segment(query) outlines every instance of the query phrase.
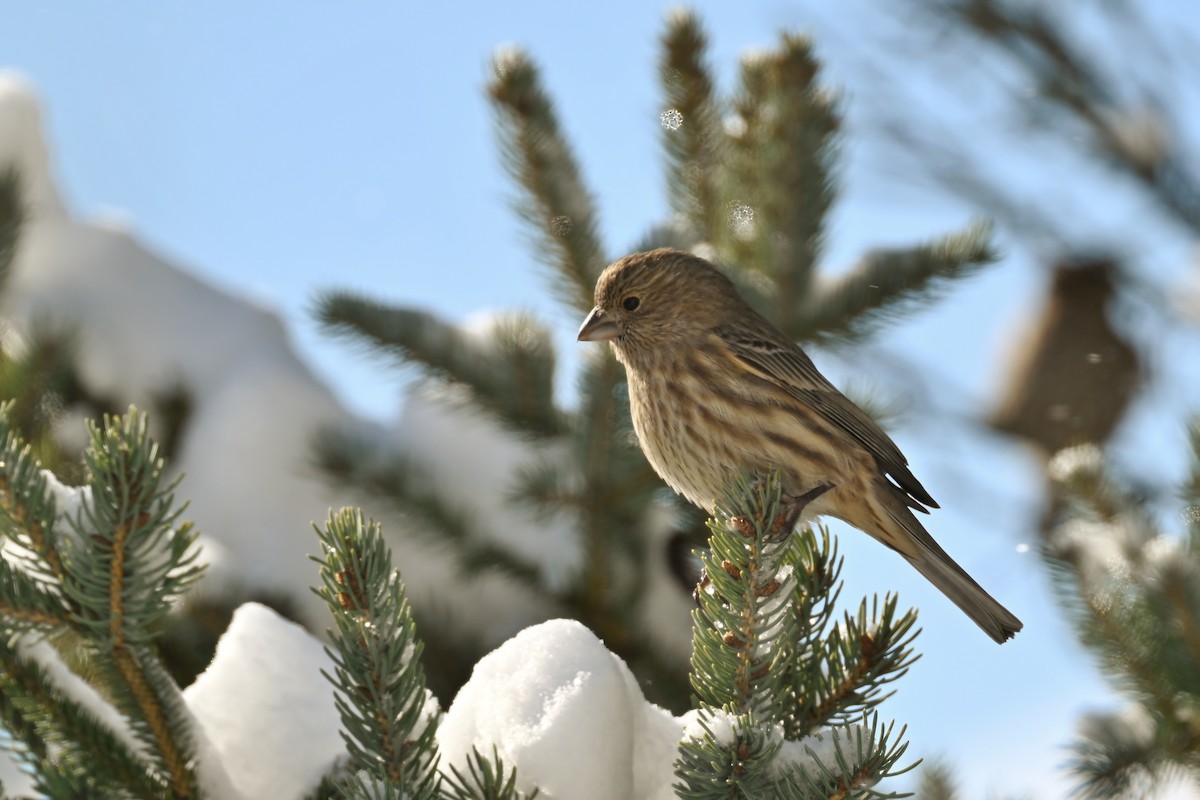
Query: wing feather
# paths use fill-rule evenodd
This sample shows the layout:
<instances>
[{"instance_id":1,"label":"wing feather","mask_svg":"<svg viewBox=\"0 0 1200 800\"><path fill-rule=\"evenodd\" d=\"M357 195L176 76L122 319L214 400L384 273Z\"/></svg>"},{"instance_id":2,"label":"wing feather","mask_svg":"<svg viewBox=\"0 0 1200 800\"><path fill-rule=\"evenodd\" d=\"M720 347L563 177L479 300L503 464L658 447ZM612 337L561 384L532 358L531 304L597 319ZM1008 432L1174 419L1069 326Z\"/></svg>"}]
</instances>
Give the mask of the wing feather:
<instances>
[{"instance_id":1,"label":"wing feather","mask_svg":"<svg viewBox=\"0 0 1200 800\"><path fill-rule=\"evenodd\" d=\"M843 430L875 457L882 473L898 486L908 507L925 512L924 506L938 508L937 504L908 468L908 461L894 442L871 418L819 373L809 357L791 341L778 337L753 337L726 326L714 331L733 357L752 373L770 382L816 411Z\"/></svg>"}]
</instances>

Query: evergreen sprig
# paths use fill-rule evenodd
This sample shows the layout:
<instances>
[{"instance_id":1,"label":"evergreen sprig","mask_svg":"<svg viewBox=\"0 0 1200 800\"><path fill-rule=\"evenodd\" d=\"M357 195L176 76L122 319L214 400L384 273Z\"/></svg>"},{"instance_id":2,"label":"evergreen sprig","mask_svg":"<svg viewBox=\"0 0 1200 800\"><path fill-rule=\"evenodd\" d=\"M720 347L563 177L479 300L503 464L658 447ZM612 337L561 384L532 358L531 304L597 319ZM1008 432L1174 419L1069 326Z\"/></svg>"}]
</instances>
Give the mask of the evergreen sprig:
<instances>
[{"instance_id":1,"label":"evergreen sprig","mask_svg":"<svg viewBox=\"0 0 1200 800\"><path fill-rule=\"evenodd\" d=\"M323 673L336 689L335 702L342 721L342 735L350 758L346 788L348 796L380 798L437 798L437 756L434 738L438 717L436 703L426 691L425 676L419 661L422 649L398 572L392 569L391 556L377 523L366 521L359 511L345 509L332 515L318 534L324 557L315 560L320 566L321 586L315 590L333 612L334 624L326 651L334 663L333 674Z\"/></svg>"},{"instance_id":2,"label":"evergreen sprig","mask_svg":"<svg viewBox=\"0 0 1200 800\"><path fill-rule=\"evenodd\" d=\"M833 162L841 120L833 96L818 82L820 67L809 38L794 34L784 34L777 49L745 57L742 64L742 81L732 103L737 119L731 141L729 223L725 226L726 236L718 240L718 249L726 251L730 262L759 275L771 289L762 301L764 313L782 330L797 339L800 305L812 283L823 240L827 213L834 199Z\"/></svg>"},{"instance_id":3,"label":"evergreen sprig","mask_svg":"<svg viewBox=\"0 0 1200 800\"><path fill-rule=\"evenodd\" d=\"M622 368L609 353L588 354L578 381L581 407L572 417L568 435L576 470L573 496L586 559L579 584L563 600L619 654L632 657L634 651L648 651L630 638L629 611L636 607L643 583L636 579L618 583L616 574L644 569L644 538L637 534L645 508L659 485L632 440ZM552 102L542 85L539 69L525 53L508 50L494 57L492 78L488 85L505 165L521 191L515 203L550 271L551 289L559 300L577 313L592 308L595 282L608 259L599 240L594 198L583 182L581 170L562 132Z\"/></svg>"},{"instance_id":4,"label":"evergreen sprig","mask_svg":"<svg viewBox=\"0 0 1200 800\"><path fill-rule=\"evenodd\" d=\"M13 551L14 563L22 566L30 579L44 591L58 593L65 574L60 538L55 531L57 512L55 501L49 490L47 480L29 446L14 428L10 420L12 404L7 402L0 405L0 523L7 538L17 546ZM16 599L4 596L4 605L18 608ZM13 584L14 591L20 590L20 584Z\"/></svg>"},{"instance_id":5,"label":"evergreen sprig","mask_svg":"<svg viewBox=\"0 0 1200 800\"><path fill-rule=\"evenodd\" d=\"M1085 797L1112 798L1143 792L1169 776L1186 775L1200 781L1200 727L1193 709L1200 707L1200 549L1193 525L1192 535L1178 539L1161 534L1146 499L1106 466L1098 449L1086 445L1059 452L1050 464L1052 504L1044 553L1060 597L1082 641L1130 704L1118 711L1093 714L1085 719L1069 765L1081 781L1080 790ZM1182 493L1188 498L1200 472L1200 437L1194 437L1193 468Z\"/></svg>"},{"instance_id":6,"label":"evergreen sprig","mask_svg":"<svg viewBox=\"0 0 1200 800\"><path fill-rule=\"evenodd\" d=\"M1200 229L1200 175L1187 148L1185 104L1167 102L1184 47L1168 34L1151 32L1156 27L1137 15L1135 6L1114 6L1073 30L1063 21L1074 18L1042 4L996 0L922 0L912 4L937 25L939 46L969 48L973 59L983 51L1000 56L1007 84L1020 87L1019 112L1032 128L1054 129L1070 136L1069 145L1075 151L1085 148L1103 168L1131 181L1168 216L1194 232ZM1121 46L1093 46L1093 42L1108 41L1108 33L1128 34Z\"/></svg>"},{"instance_id":7,"label":"evergreen sprig","mask_svg":"<svg viewBox=\"0 0 1200 800\"><path fill-rule=\"evenodd\" d=\"M539 566L524 560L517 555L479 537L471 519L432 488L422 465L389 449L380 448L373 438L332 430L323 430L314 439L314 454L317 465L336 485L361 492L392 505L401 513L417 520L420 524L413 526L414 534L425 536L430 543L444 545L449 543L464 575L476 575L483 572L497 572L507 574L525 583L534 584L541 580Z\"/></svg>"},{"instance_id":8,"label":"evergreen sprig","mask_svg":"<svg viewBox=\"0 0 1200 800\"><path fill-rule=\"evenodd\" d=\"M880 250L870 253L848 273L824 287L813 287L802 303L803 307L796 333L797 338L850 341L860 339L876 331L886 322L894 322L905 314L925 305L947 289L955 280L967 277L998 259L991 245L991 224L976 221L963 230L911 248Z\"/></svg>"},{"instance_id":9,"label":"evergreen sprig","mask_svg":"<svg viewBox=\"0 0 1200 800\"><path fill-rule=\"evenodd\" d=\"M700 240L708 242L751 303L794 339L831 342L861 339L907 312L933 302L952 280L966 277L996 259L989 246L990 228L982 222L916 247L873 251L855 268L831 281L818 275L828 214L836 197L835 167L842 124L836 97L821 83L821 66L809 37L784 33L777 48L751 54L742 59L737 89L727 101L715 96L705 63L707 41L695 15L680 10L669 16L660 71L666 106L662 132L672 210Z\"/></svg>"},{"instance_id":10,"label":"evergreen sprig","mask_svg":"<svg viewBox=\"0 0 1200 800\"><path fill-rule=\"evenodd\" d=\"M537 67L524 52L509 49L497 55L492 64L493 75L487 87L499 130L504 164L522 192L513 205L525 223L535 247L550 270L552 291L568 307L583 311L592 307L594 283L608 261L599 238L596 203L583 180L581 168L562 132L551 98L543 90Z\"/></svg>"},{"instance_id":11,"label":"evergreen sprig","mask_svg":"<svg viewBox=\"0 0 1200 800\"><path fill-rule=\"evenodd\" d=\"M74 606L73 624L102 657L95 660L98 671L113 691L114 704L127 717L134 735L145 745L148 758L170 779L172 791L179 796L196 795L191 723L179 691L150 644L172 604L202 575L195 533L189 522L176 526L184 507L176 507L173 491L178 482L164 483L165 464L157 455L157 446L148 436L148 417L133 411L122 417L106 416L102 427L89 422L90 445L84 459L92 478L90 501L84 503L77 517L68 521L76 536L64 539L67 567L61 589Z\"/></svg>"},{"instance_id":12,"label":"evergreen sprig","mask_svg":"<svg viewBox=\"0 0 1200 800\"><path fill-rule=\"evenodd\" d=\"M198 797L191 720L177 688L152 650L154 632L172 605L201 575L194 532L188 523L180 523L171 483L163 481L165 467L148 432L147 418L134 410L122 417L106 417L102 426L89 425L90 444L84 456L91 479L76 516L61 519L46 477L7 417L11 406L0 406L0 527L12 545L0 571L0 632L7 641L2 651L5 703L0 704L4 726L22 743L16 753L31 767L41 788L53 797L72 787L90 796ZM99 721L53 675L27 656L28 635L56 637L68 632L94 668L93 678L124 719L135 741L127 741Z\"/></svg>"},{"instance_id":13,"label":"evergreen sprig","mask_svg":"<svg viewBox=\"0 0 1200 800\"><path fill-rule=\"evenodd\" d=\"M898 597L889 594L880 607L877 597L872 599L869 614L867 600L862 600L856 614L845 613L841 625L833 628L821 627L814 638L820 643L810 659L794 675L794 690L800 699L798 711L787 721L792 734L803 735L830 724L843 723L874 708L892 694L883 688L902 677L917 657L910 646L918 632L912 629L916 618L913 610L897 617Z\"/></svg>"},{"instance_id":14,"label":"evergreen sprig","mask_svg":"<svg viewBox=\"0 0 1200 800\"><path fill-rule=\"evenodd\" d=\"M826 630L833 617L830 598L838 596L837 573L839 564L826 533L819 539L808 529L792 534L798 508L782 499L778 474L760 480L737 479L710 526L709 552L697 554L706 572L698 588L691 676L701 734L684 738L676 765L677 793L686 798L747 797L884 797L873 788L879 780L905 771L896 767L907 746L892 725L882 725L870 710L883 700L882 687L904 674L912 659L913 611L897 617L895 598L862 603L856 615L846 614L839 628Z\"/></svg>"},{"instance_id":15,"label":"evergreen sprig","mask_svg":"<svg viewBox=\"0 0 1200 800\"><path fill-rule=\"evenodd\" d=\"M365 519L359 510L344 509L331 515L324 527L316 529L324 555L319 558L321 585L314 590L327 604L335 619L326 651L334 663L333 673L323 673L335 689L335 704L340 715L349 761L323 780L316 796L359 798L366 800L530 800L538 794L517 791L515 767L506 767L496 751L489 759L477 751L468 756L465 772L451 766L447 773L439 772L435 735L441 712L426 686L426 676L420 660L423 649L398 570L394 570L379 524Z\"/></svg>"},{"instance_id":16,"label":"evergreen sprig","mask_svg":"<svg viewBox=\"0 0 1200 800\"><path fill-rule=\"evenodd\" d=\"M686 222L687 229L695 241L712 241L724 227L723 190L719 180L720 168L727 147L725 135L721 128L721 105L716 95L710 68L705 59L708 44L707 37L698 19L687 10L675 10L672 14L662 40L659 74L664 96L664 109L662 113L662 140L666 163L670 204L675 215ZM663 245L660 241L645 248Z\"/></svg>"},{"instance_id":17,"label":"evergreen sprig","mask_svg":"<svg viewBox=\"0 0 1200 800\"><path fill-rule=\"evenodd\" d=\"M490 758L486 757L475 748L469 756L465 772L451 765L450 774L443 777L442 793L445 800L533 800L540 794L536 788L531 794L520 791L516 785L516 769L507 767L494 747Z\"/></svg>"},{"instance_id":18,"label":"evergreen sprig","mask_svg":"<svg viewBox=\"0 0 1200 800\"><path fill-rule=\"evenodd\" d=\"M532 437L548 437L563 433L564 421L553 401L555 355L546 330L527 314L499 319L491 329L473 336L427 312L390 306L345 292L326 292L317 298L315 314L326 333L364 343L373 351L394 357L398 363L418 363L430 374L466 393L473 405L489 413L510 430Z\"/></svg>"},{"instance_id":19,"label":"evergreen sprig","mask_svg":"<svg viewBox=\"0 0 1200 800\"><path fill-rule=\"evenodd\" d=\"M63 692L46 668L26 652L5 642L0 644L0 692L4 725L17 745L13 754L33 770L38 788L50 797L87 796L156 798L168 795L170 787L162 774L152 770L132 751L125 739L96 717L94 712ZM81 787L91 793L64 795L58 792L64 784Z\"/></svg>"}]
</instances>

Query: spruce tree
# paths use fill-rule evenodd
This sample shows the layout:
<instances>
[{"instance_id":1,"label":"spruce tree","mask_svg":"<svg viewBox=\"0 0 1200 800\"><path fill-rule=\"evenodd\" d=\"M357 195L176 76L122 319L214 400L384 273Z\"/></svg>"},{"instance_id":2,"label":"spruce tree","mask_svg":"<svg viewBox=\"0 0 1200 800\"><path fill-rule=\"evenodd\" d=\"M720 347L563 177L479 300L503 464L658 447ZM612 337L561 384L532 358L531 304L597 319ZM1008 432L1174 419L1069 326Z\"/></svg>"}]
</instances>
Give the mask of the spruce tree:
<instances>
[{"instance_id":1,"label":"spruce tree","mask_svg":"<svg viewBox=\"0 0 1200 800\"><path fill-rule=\"evenodd\" d=\"M1 526L10 546L0 563L0 660L0 717L11 749L48 797L204 797L200 770L219 771L219 765L201 764L191 715L153 648L159 621L176 598L201 576L194 532L181 516L144 415L134 412L92 427L87 459L89 482L73 514L58 507L52 480L11 427L6 406L0 409ZM778 477L738 483L711 524L710 550L704 557L707 579L699 585L691 682L698 714L685 733L676 767L681 797L891 797L875 787L897 769L906 747L893 723L881 724L874 710L913 660L914 613L897 615L895 598L865 602L835 623L840 562L827 533L792 535L796 512L782 509ZM505 765L497 753L474 753L465 771L440 772L434 735L441 711L426 689L420 642L403 588L378 525L344 509L318 530L320 594L332 612L330 681L348 755L317 787L316 798L524 798L537 796L517 789L517 765Z\"/></svg>"},{"instance_id":2,"label":"spruce tree","mask_svg":"<svg viewBox=\"0 0 1200 800\"><path fill-rule=\"evenodd\" d=\"M147 432L146 416L134 413L89 426L91 443L85 455L90 490L73 513L57 507L52 475L43 471L9 421L7 405L0 409L0 524L7 544L0 566L0 623L3 627L0 678L0 702L3 724L18 744L14 751L35 774L37 788L51 797L99 796L190 797L197 794L192 728L178 689L153 650L155 631L176 600L201 577L193 528L180 521L181 507L175 502L174 485L163 480L164 464ZM105 696L125 722L123 730L96 716L95 706L79 699L98 690ZM78 670L86 666L91 691L66 669L65 659Z\"/></svg>"},{"instance_id":3,"label":"spruce tree","mask_svg":"<svg viewBox=\"0 0 1200 800\"><path fill-rule=\"evenodd\" d=\"M836 96L824 84L812 41L801 34L784 34L774 49L742 59L737 89L727 98L717 95L706 36L697 17L682 10L668 17L658 66L662 92L661 133L670 208L633 248L672 246L696 249L723 266L757 308L795 340L843 345L859 341L937 299L946 287L994 261L985 224L975 224L921 245L870 252L851 268L830 279L822 265L828 213L835 199L841 118ZM327 430L318 440L316 460L333 480L421 520L419 528L438 541L453 543L468 574L496 570L517 576L554 606L585 622L653 688L653 698L679 710L687 702L680 669L661 654L658 643L633 624L648 593L646 513L664 496L664 489L633 441L621 367L603 347L584 353L575 407L562 407L553 396L555 357L545 326L526 316L513 319L485 344L431 314L336 291L320 296L316 314L329 333L372 348L389 361L417 365L431 382L520 437L533 442L565 442L570 463L531 467L512 478L512 502L574 517L586 557L576 581L566 590L541 583L534 565L483 541L450 502L429 489L421 462L379 444ZM599 240L599 210L532 57L517 49L497 54L488 86L503 159L516 185L514 204L556 299L580 318L592 307L595 280L617 253ZM702 542L698 512L677 505L681 528L694 545Z\"/></svg>"},{"instance_id":4,"label":"spruce tree","mask_svg":"<svg viewBox=\"0 0 1200 800\"><path fill-rule=\"evenodd\" d=\"M734 485L711 523L697 596L690 683L631 622L646 594L644 518L665 493L632 439L619 365L601 348L585 356L575 405L566 410L553 399L554 354L542 325L528 317L511 320L485 345L430 315L333 292L322 299L319 314L331 331L367 342L424 368L429 380L530 441L566 443L571 469L531 468L514 478L518 501L574 515L588 556L577 581L566 589L542 585L537 565L478 539L452 504L428 489L406 455L327 431L318 441L317 458L332 478L389 501L455 544L468 571L501 570L519 578L585 622L675 707L695 707L676 761L677 793L685 797L866 797L887 792L878 782L903 770L903 730L878 718L876 708L913 661L914 616L890 596L839 609L837 548L827 532L792 531L774 476L749 476ZM192 529L184 523L144 416L132 411L91 428L85 499L74 516L60 516L42 470L4 416L3 532L22 560L1 562L0 592L7 649L0 714L22 757L49 796L200 796L194 743L178 688L151 647L170 603L199 578ZM744 59L733 96L716 96L703 32L694 16L678 12L667 21L660 71L664 94L662 129L671 208L666 221L651 227L638 249L665 244L700 249L732 273L763 313L795 339L829 344L859 341L934 299L945 286L992 261L986 227L978 225L912 248L874 252L833 281L821 265L841 119L807 37L784 35L775 50ZM422 664L418 628L376 525L349 510L332 516L320 534L319 591L332 612L330 689L335 692L349 758L316 789L320 797L521 797L514 777L522 765L502 763L497 753L476 753L465 772L439 773L432 738L438 712ZM594 280L614 254L598 240L598 212L531 58L518 51L497 56L489 88L505 159L518 185L518 206L560 301L580 315L590 307ZM97 720L65 691L58 652L88 652L95 681L133 738ZM21 648L41 636L38 659Z\"/></svg>"},{"instance_id":5,"label":"spruce tree","mask_svg":"<svg viewBox=\"0 0 1200 800\"><path fill-rule=\"evenodd\" d=\"M841 563L829 534L806 528L792 535L799 507L787 510L781 502L778 474L765 479L737 481L710 524L709 549L701 556L706 575L697 588L691 679L695 716L681 743L676 768L678 797L700 800L734 797L806 798L896 796L876 789L879 780L907 771L897 765L907 747L894 723L881 723L874 708L888 696L884 687L904 674L913 660L915 612L897 614L897 598L863 600L855 612L836 613Z\"/></svg>"}]
</instances>

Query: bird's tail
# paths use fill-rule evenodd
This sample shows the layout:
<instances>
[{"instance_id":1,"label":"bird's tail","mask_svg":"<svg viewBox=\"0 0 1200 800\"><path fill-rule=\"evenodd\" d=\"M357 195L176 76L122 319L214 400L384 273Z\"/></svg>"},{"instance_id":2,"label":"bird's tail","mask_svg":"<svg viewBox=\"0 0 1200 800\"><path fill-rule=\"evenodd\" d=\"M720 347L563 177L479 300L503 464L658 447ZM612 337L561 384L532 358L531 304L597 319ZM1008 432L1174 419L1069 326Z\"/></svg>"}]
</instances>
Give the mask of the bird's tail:
<instances>
[{"instance_id":1,"label":"bird's tail","mask_svg":"<svg viewBox=\"0 0 1200 800\"><path fill-rule=\"evenodd\" d=\"M962 610L997 643L1004 643L1022 629L1024 623L990 595L938 545L909 509L899 504L889 504L888 515L908 533L913 546L900 549L901 554L936 587Z\"/></svg>"}]
</instances>

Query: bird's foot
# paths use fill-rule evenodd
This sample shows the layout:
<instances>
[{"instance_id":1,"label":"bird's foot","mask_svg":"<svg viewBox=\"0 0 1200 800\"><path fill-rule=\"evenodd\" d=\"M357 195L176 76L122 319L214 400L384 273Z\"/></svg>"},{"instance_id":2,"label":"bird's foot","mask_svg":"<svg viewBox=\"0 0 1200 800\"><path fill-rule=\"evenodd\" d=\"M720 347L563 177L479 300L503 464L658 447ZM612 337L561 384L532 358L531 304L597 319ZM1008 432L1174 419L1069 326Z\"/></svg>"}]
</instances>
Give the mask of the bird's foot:
<instances>
[{"instance_id":1,"label":"bird's foot","mask_svg":"<svg viewBox=\"0 0 1200 800\"><path fill-rule=\"evenodd\" d=\"M824 483L800 495L781 495L778 510L768 529L767 540L778 540L789 535L807 506L833 488L834 484ZM731 519L733 529L747 539L754 539L756 527L755 522L745 516L736 516ZM757 481L752 486L758 487ZM762 524L761 518L757 523Z\"/></svg>"},{"instance_id":2,"label":"bird's foot","mask_svg":"<svg viewBox=\"0 0 1200 800\"><path fill-rule=\"evenodd\" d=\"M776 540L790 534L801 515L807 506L830 490L834 488L834 484L826 483L817 486L805 493L795 496L785 494L781 496L779 509L770 529L770 538Z\"/></svg>"}]
</instances>

